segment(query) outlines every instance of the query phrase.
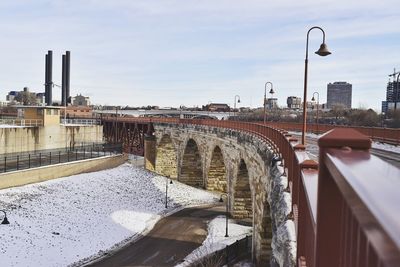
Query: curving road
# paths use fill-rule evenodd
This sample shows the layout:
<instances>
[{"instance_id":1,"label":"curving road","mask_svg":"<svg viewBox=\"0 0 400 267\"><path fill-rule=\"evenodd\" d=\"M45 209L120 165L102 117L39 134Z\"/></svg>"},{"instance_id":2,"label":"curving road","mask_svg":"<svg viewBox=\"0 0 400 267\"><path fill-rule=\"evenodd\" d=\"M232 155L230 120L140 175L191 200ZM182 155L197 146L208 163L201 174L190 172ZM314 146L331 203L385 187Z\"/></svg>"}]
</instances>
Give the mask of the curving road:
<instances>
[{"instance_id":1,"label":"curving road","mask_svg":"<svg viewBox=\"0 0 400 267\"><path fill-rule=\"evenodd\" d=\"M207 235L207 222L219 215L224 215L224 206L219 205L217 206L202 208L198 207L185 209L171 215L160 220L150 232L138 241L127 246L113 254L99 261L84 266L98 267L129 266L174 266L179 263L189 254L203 243Z\"/></svg>"}]
</instances>

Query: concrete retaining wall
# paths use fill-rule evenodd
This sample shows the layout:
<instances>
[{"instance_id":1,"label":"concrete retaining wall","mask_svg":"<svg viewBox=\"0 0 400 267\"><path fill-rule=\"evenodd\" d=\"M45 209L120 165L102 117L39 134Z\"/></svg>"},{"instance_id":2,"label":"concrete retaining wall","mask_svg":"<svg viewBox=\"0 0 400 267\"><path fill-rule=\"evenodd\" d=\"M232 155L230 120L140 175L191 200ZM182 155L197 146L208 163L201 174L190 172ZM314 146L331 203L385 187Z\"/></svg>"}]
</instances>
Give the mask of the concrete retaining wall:
<instances>
[{"instance_id":1,"label":"concrete retaining wall","mask_svg":"<svg viewBox=\"0 0 400 267\"><path fill-rule=\"evenodd\" d=\"M52 125L48 126L32 127L0 128L0 154L15 153L38 150L60 148L69 147L74 145L79 145L82 143L95 143L102 142L103 138L103 126L99 125L75 126Z\"/></svg>"},{"instance_id":2,"label":"concrete retaining wall","mask_svg":"<svg viewBox=\"0 0 400 267\"><path fill-rule=\"evenodd\" d=\"M29 169L4 173L0 174L0 189L1 189L35 183L77 174L82 173L98 171L118 166L127 160L127 155L119 155L115 156L109 156L66 163L52 165Z\"/></svg>"}]
</instances>

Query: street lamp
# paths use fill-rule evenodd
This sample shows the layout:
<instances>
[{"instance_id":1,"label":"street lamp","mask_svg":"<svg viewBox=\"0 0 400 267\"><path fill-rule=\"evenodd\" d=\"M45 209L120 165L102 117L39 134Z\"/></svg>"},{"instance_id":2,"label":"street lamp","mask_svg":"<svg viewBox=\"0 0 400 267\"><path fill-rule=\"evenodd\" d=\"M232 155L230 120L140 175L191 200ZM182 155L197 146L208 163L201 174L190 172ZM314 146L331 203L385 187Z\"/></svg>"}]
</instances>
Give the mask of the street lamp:
<instances>
[{"instance_id":1,"label":"street lamp","mask_svg":"<svg viewBox=\"0 0 400 267\"><path fill-rule=\"evenodd\" d=\"M6 224L10 224L7 218L6 212L4 210L0 210L0 211L4 213L4 217L2 222L0 223L4 225Z\"/></svg>"},{"instance_id":2,"label":"street lamp","mask_svg":"<svg viewBox=\"0 0 400 267\"><path fill-rule=\"evenodd\" d=\"M173 184L172 179L171 180L169 175L167 176L166 177L166 187L165 202L165 208L168 208L168 184ZM167 181L170 180L169 182Z\"/></svg>"},{"instance_id":3,"label":"street lamp","mask_svg":"<svg viewBox=\"0 0 400 267\"><path fill-rule=\"evenodd\" d=\"M314 92L311 101L315 101L315 99L314 95L317 94L317 112L316 117L317 131L317 135L319 132L319 94L318 92Z\"/></svg>"},{"instance_id":4,"label":"street lamp","mask_svg":"<svg viewBox=\"0 0 400 267\"><path fill-rule=\"evenodd\" d=\"M325 45L325 33L322 28L318 27L319 26L315 26L311 28L310 28L307 33L306 50L305 67L304 80L304 88L303 109L303 117L302 138L302 144L305 145L305 141L306 123L306 119L307 99L307 83L308 63L308 51L309 35L310 31L314 29L318 29L322 31L323 35L323 41L319 49L315 53L320 56L326 56L332 53L328 50L326 43Z\"/></svg>"},{"instance_id":5,"label":"street lamp","mask_svg":"<svg viewBox=\"0 0 400 267\"><path fill-rule=\"evenodd\" d=\"M400 71L399 74L397 76L397 89L394 100L395 104L394 102L394 109L396 112L397 106L397 102L399 94L399 83Z\"/></svg>"},{"instance_id":6,"label":"street lamp","mask_svg":"<svg viewBox=\"0 0 400 267\"><path fill-rule=\"evenodd\" d=\"M235 95L234 100L234 116L236 116L236 98L238 98L237 103L240 103L240 96L239 95Z\"/></svg>"},{"instance_id":7,"label":"street lamp","mask_svg":"<svg viewBox=\"0 0 400 267\"><path fill-rule=\"evenodd\" d=\"M225 215L226 221L226 232L225 237L229 237L228 232L228 212L229 198L228 194L224 193L222 194L221 195L219 201L220 202L222 203L223 202L223 198L222 198L225 194L226 198L226 211Z\"/></svg>"},{"instance_id":8,"label":"street lamp","mask_svg":"<svg viewBox=\"0 0 400 267\"><path fill-rule=\"evenodd\" d=\"M267 84L270 84L271 86L271 91L270 89L269 93L272 94L274 93L273 89L273 85L272 82L266 82L265 85L264 100L264 125L266 122L266 104L267 100L266 98Z\"/></svg>"}]
</instances>

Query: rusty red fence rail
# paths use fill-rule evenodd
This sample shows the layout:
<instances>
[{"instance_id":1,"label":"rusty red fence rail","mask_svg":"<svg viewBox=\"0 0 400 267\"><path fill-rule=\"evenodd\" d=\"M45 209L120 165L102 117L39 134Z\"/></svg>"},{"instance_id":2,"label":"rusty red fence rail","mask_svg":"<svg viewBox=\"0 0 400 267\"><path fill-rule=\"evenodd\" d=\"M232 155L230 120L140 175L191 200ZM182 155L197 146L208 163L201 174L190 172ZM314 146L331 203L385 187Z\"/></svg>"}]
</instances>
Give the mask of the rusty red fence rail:
<instances>
[{"instance_id":1,"label":"rusty red fence rail","mask_svg":"<svg viewBox=\"0 0 400 267\"><path fill-rule=\"evenodd\" d=\"M311 133L321 134L330 131L330 130L339 128L346 129L353 129L369 137L375 141L383 142L398 145L400 145L400 129L390 128L371 127L355 126L332 125L324 124L315 124L309 123L311 124L307 124L307 131ZM302 132L302 123L274 122L268 122L268 125L289 131L297 131Z\"/></svg>"},{"instance_id":2,"label":"rusty red fence rail","mask_svg":"<svg viewBox=\"0 0 400 267\"><path fill-rule=\"evenodd\" d=\"M270 145L274 153L281 156L284 169L288 178L289 189L292 195L292 210L297 233L297 266L360 266L400 266L400 209L398 205L400 198L398 191L400 187L400 170L370 154L369 150L371 143L369 136L377 134L369 132L367 137L364 132L344 127L336 128L319 139L320 152L319 163L309 159L304 146L300 144L298 140L280 128L262 124L233 121L179 119L173 118L112 118L115 122L156 123L166 123L182 125L198 125L236 130L256 136Z\"/></svg>"}]
</instances>

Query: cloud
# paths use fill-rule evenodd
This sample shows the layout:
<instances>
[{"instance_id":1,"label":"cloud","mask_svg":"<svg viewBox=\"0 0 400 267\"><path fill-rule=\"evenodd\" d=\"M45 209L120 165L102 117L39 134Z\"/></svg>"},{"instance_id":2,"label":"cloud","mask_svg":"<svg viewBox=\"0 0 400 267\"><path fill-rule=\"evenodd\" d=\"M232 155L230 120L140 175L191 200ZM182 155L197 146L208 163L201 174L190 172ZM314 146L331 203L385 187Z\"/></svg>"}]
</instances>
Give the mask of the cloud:
<instances>
[{"instance_id":1,"label":"cloud","mask_svg":"<svg viewBox=\"0 0 400 267\"><path fill-rule=\"evenodd\" d=\"M378 1L366 0L360 5L359 1L329 0L282 1L196 0L150 0L144 1L68 0L50 1L46 0L4 1L0 3L0 31L2 38L0 45L0 93L3 100L8 90L17 90L26 85L36 90L43 90L44 70L44 54L49 48L54 50L54 78L56 83L60 82L61 54L66 50L72 50L72 94L86 92L92 95L92 102L112 104L178 106L184 103L188 106L205 104L210 100L221 102L232 102L234 94L241 94L243 105L261 105L264 83L269 80L274 82L280 104L284 105L288 95L302 96L306 31L315 24L325 28L328 45L334 54L326 58L318 58L312 52L318 48L321 41L321 34L316 31L310 34L310 65L309 82L310 90L326 91L326 83L338 80L344 80L353 83L353 103L365 102L366 106L378 108L385 95L387 76L400 60L400 53L395 53L400 39L399 17L395 9L387 8L398 4L393 0Z\"/></svg>"}]
</instances>

